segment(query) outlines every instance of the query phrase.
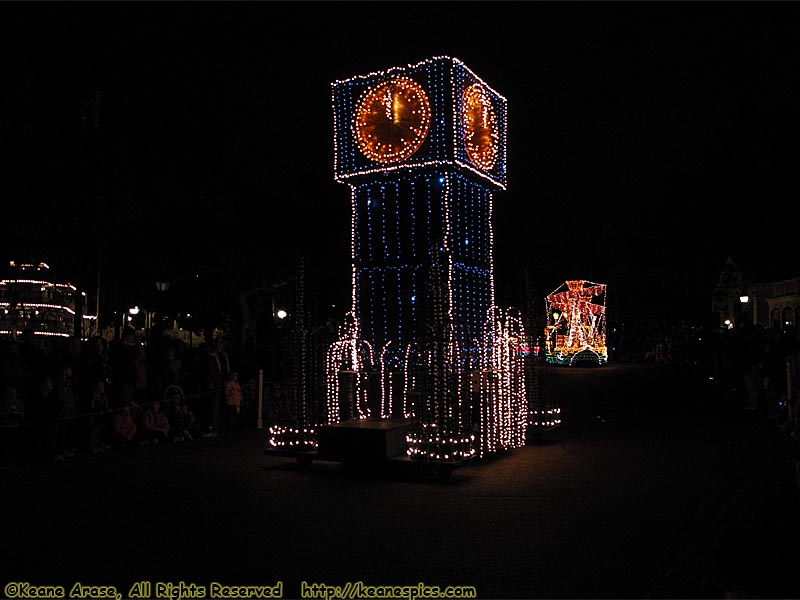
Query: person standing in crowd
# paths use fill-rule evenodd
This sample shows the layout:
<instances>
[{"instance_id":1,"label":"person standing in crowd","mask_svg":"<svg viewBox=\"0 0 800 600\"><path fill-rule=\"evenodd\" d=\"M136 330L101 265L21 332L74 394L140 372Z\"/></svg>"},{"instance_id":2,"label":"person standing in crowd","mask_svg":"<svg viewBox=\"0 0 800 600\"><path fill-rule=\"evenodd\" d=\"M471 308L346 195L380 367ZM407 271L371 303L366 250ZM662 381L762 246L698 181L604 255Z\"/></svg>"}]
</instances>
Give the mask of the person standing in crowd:
<instances>
[{"instance_id":1,"label":"person standing in crowd","mask_svg":"<svg viewBox=\"0 0 800 600\"><path fill-rule=\"evenodd\" d=\"M109 404L105 389L105 383L98 381L92 386L89 408L89 436L88 445L89 451L95 454L103 453L110 449L110 445L107 441L109 430Z\"/></svg>"},{"instance_id":2,"label":"person standing in crowd","mask_svg":"<svg viewBox=\"0 0 800 600\"><path fill-rule=\"evenodd\" d=\"M12 467L16 465L19 459L21 437L20 432L23 421L23 406L18 394L19 383L17 381L7 380L0 391L0 466L7 467Z\"/></svg>"},{"instance_id":3,"label":"person standing in crowd","mask_svg":"<svg viewBox=\"0 0 800 600\"><path fill-rule=\"evenodd\" d=\"M135 371L134 403L140 407L144 406L149 402L148 371L147 358L145 348L142 344L137 343L135 347L134 361Z\"/></svg>"},{"instance_id":4,"label":"person standing in crowd","mask_svg":"<svg viewBox=\"0 0 800 600\"><path fill-rule=\"evenodd\" d=\"M764 396L765 392L760 371L761 367L761 363L753 363L749 365L748 371L744 375L744 382L747 399L746 410L750 410L757 411L764 403Z\"/></svg>"},{"instance_id":5,"label":"person standing in crowd","mask_svg":"<svg viewBox=\"0 0 800 600\"><path fill-rule=\"evenodd\" d=\"M111 343L109 350L110 365L112 382L112 401L114 405L121 407L134 402L134 394L136 387L136 351L138 343L134 329L126 326L118 340Z\"/></svg>"},{"instance_id":6,"label":"person standing in crowd","mask_svg":"<svg viewBox=\"0 0 800 600\"><path fill-rule=\"evenodd\" d=\"M29 327L23 330L19 340L19 355L22 378L25 389L32 390L37 383L50 374L46 372L45 355L41 348L38 346L34 332Z\"/></svg>"},{"instance_id":7,"label":"person standing in crowd","mask_svg":"<svg viewBox=\"0 0 800 600\"><path fill-rule=\"evenodd\" d=\"M780 381L785 375L785 363L780 344L780 333L770 331L764 345L762 369L762 380L765 392L763 406L759 407L759 416L764 418L771 417L776 413L778 405L778 399L783 388Z\"/></svg>"},{"instance_id":8,"label":"person standing in crowd","mask_svg":"<svg viewBox=\"0 0 800 600\"><path fill-rule=\"evenodd\" d=\"M25 406L25 418L27 426L28 444L34 459L39 460L45 459L54 451L52 447L52 426L50 408L50 395L53 389L52 377L44 373L40 373L37 380L32 384Z\"/></svg>"},{"instance_id":9,"label":"person standing in crowd","mask_svg":"<svg viewBox=\"0 0 800 600\"><path fill-rule=\"evenodd\" d=\"M180 385L180 380L179 375L180 369L180 365L176 350L176 342L170 338L165 338L161 344L158 358L159 362L159 382L160 380L159 398L163 397L164 392L171 386L176 386Z\"/></svg>"},{"instance_id":10,"label":"person standing in crowd","mask_svg":"<svg viewBox=\"0 0 800 600\"><path fill-rule=\"evenodd\" d=\"M94 336L79 347L79 360L80 368L78 372L73 371L74 389L75 397L81 416L76 425L82 433L83 450L96 454L104 452L110 448L105 439L108 422L108 411L110 407L106 393L110 378L110 365L105 340L100 336Z\"/></svg>"},{"instance_id":11,"label":"person standing in crowd","mask_svg":"<svg viewBox=\"0 0 800 600\"><path fill-rule=\"evenodd\" d=\"M15 340L5 340L0 347L0 443L2 443L2 463L8 466L15 464L18 458L18 449L21 438L20 434L23 418L23 399L24 393L21 366L19 358L19 350Z\"/></svg>"},{"instance_id":12,"label":"person standing in crowd","mask_svg":"<svg viewBox=\"0 0 800 600\"><path fill-rule=\"evenodd\" d=\"M110 382L110 367L107 343L101 336L97 335L91 338L83 348L82 357L83 364L82 373L89 387L97 383L102 382L107 387Z\"/></svg>"},{"instance_id":13,"label":"person standing in crowd","mask_svg":"<svg viewBox=\"0 0 800 600\"><path fill-rule=\"evenodd\" d=\"M60 346L60 360L69 364L72 370L72 382L74 390L80 390L84 383L83 366L83 362L82 358L83 350L82 343L79 335L74 335L63 339L63 342Z\"/></svg>"},{"instance_id":14,"label":"person standing in crowd","mask_svg":"<svg viewBox=\"0 0 800 600\"><path fill-rule=\"evenodd\" d=\"M73 422L76 413L72 382L72 368L69 362L62 358L57 367L53 381L53 388L49 395L50 417L52 422L51 435L51 441L52 457L54 461L62 461L75 455L75 450L72 437L74 433Z\"/></svg>"},{"instance_id":15,"label":"person standing in crowd","mask_svg":"<svg viewBox=\"0 0 800 600\"><path fill-rule=\"evenodd\" d=\"M225 384L226 416L226 424L229 431L237 429L239 416L241 412L242 394L237 372L233 370Z\"/></svg>"},{"instance_id":16,"label":"person standing in crowd","mask_svg":"<svg viewBox=\"0 0 800 600\"><path fill-rule=\"evenodd\" d=\"M220 340L216 340L211 342L204 347L201 376L202 380L201 392L205 395L205 436L215 436L219 433L220 415L224 398L224 386L230 367L227 355Z\"/></svg>"},{"instance_id":17,"label":"person standing in crowd","mask_svg":"<svg viewBox=\"0 0 800 600\"><path fill-rule=\"evenodd\" d=\"M22 369L18 344L15 340L3 340L0 349L0 381L4 384L10 382L16 382L20 388L23 382Z\"/></svg>"}]
</instances>

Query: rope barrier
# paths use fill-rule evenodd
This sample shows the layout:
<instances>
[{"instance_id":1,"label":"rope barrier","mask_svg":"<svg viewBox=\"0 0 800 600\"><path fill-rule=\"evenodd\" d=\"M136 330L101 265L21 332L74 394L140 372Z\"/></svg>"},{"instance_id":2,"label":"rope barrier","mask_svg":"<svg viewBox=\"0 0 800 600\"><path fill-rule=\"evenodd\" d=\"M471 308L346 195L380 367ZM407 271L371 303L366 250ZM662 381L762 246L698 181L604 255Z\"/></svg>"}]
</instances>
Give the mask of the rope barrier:
<instances>
[{"instance_id":1,"label":"rope barrier","mask_svg":"<svg viewBox=\"0 0 800 600\"><path fill-rule=\"evenodd\" d=\"M5 429L37 426L60 423L70 421L75 421L103 415L111 415L123 412L126 408L145 411L147 407L151 406L157 402L161 405L172 403L178 400L185 401L215 394L224 391L224 387L207 390L186 395L180 386L172 385L165 389L165 392L171 388L176 388L180 389L180 396L172 398L163 397L159 400L155 400L140 403L136 402L132 402L130 407L125 407L109 408L87 412L82 412L71 416L61 417L35 421L25 420L24 415L17 424L1 423L0 427Z\"/></svg>"},{"instance_id":2,"label":"rope barrier","mask_svg":"<svg viewBox=\"0 0 800 600\"><path fill-rule=\"evenodd\" d=\"M26 420L24 411L16 423L0 423L0 429L18 429L30 427L40 427L44 425L52 425L63 422L83 420L93 417L111 415L122 412L126 407L108 408L77 413L70 416L50 418L38 420ZM186 394L180 385L172 384L165 388L160 399L146 402L133 402L129 408L143 412L157 401L161 405L174 403L178 400L185 402L193 402L204 397L224 393L224 386L212 389ZM166 393L172 390L179 391L177 396L169 398ZM246 386L242 384L242 396L247 395ZM73 402L73 409L77 411L79 407ZM275 385L275 382L263 382L267 385ZM18 400L20 404L25 405L25 400Z\"/></svg>"}]
</instances>

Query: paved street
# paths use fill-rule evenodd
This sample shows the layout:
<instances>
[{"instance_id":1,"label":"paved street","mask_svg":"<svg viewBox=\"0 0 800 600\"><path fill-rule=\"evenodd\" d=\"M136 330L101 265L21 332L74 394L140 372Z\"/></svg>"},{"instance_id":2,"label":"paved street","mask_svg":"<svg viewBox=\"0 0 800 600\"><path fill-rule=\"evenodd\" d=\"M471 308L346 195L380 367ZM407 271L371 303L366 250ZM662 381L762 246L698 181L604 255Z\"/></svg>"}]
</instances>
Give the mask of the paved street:
<instances>
[{"instance_id":1,"label":"paved street","mask_svg":"<svg viewBox=\"0 0 800 600\"><path fill-rule=\"evenodd\" d=\"M398 465L372 473L339 463L318 461L302 472L292 459L263 455L264 432L252 428L188 443L121 450L101 456L80 456L64 464L21 467L5 472L3 580L70 586L75 582L118 586L123 594L138 580L174 582L284 585L284 597L299 597L301 581L342 585L351 580L373 585L472 585L482 598L701 598L700 580L714 571L714 549L721 533L748 525L757 504L776 489L779 466L775 451L779 438L775 426L741 410L719 410L700 383L693 387L654 365L613 364L597 369L549 369L544 382L546 392L561 399L565 423L558 432L498 458L466 464L442 484L429 472Z\"/></svg>"}]
</instances>

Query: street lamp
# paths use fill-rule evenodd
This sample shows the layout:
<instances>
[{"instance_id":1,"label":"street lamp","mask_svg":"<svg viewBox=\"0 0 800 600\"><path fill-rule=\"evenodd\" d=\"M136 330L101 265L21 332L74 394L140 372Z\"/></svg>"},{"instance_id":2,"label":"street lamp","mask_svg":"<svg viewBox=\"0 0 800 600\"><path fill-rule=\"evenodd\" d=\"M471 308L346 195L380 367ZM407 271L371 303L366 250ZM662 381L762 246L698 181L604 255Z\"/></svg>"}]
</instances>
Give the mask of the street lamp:
<instances>
[{"instance_id":1,"label":"street lamp","mask_svg":"<svg viewBox=\"0 0 800 600\"><path fill-rule=\"evenodd\" d=\"M743 292L739 297L741 312L742 315L744 315L746 309L746 305L750 303L750 296L746 293ZM754 299L752 311L752 322L753 326L757 326L758 322L757 317L757 303Z\"/></svg>"},{"instance_id":2,"label":"street lamp","mask_svg":"<svg viewBox=\"0 0 800 600\"><path fill-rule=\"evenodd\" d=\"M133 326L134 317L137 317L143 310L138 305L128 309L127 322ZM144 310L144 317L145 317L144 328L145 332L149 333L151 323L150 322L151 315L150 311Z\"/></svg>"},{"instance_id":3,"label":"street lamp","mask_svg":"<svg viewBox=\"0 0 800 600\"><path fill-rule=\"evenodd\" d=\"M287 312L284 310L281 309L276 312L276 316L277 318L282 320L286 318L287 316Z\"/></svg>"},{"instance_id":4,"label":"street lamp","mask_svg":"<svg viewBox=\"0 0 800 600\"><path fill-rule=\"evenodd\" d=\"M135 325L133 324L133 320L135 316L137 316L140 312L140 308L137 306L128 309L129 316L128 314L127 319L128 324L135 328Z\"/></svg>"},{"instance_id":5,"label":"street lamp","mask_svg":"<svg viewBox=\"0 0 800 600\"><path fill-rule=\"evenodd\" d=\"M151 322L156 313L158 314L163 324L165 322L167 310L167 304L164 297L166 296L170 289L171 285L171 281L156 281L155 284L157 292L156 305L157 312L151 313ZM171 315L172 327L173 329L177 328L176 321L173 314Z\"/></svg>"}]
</instances>

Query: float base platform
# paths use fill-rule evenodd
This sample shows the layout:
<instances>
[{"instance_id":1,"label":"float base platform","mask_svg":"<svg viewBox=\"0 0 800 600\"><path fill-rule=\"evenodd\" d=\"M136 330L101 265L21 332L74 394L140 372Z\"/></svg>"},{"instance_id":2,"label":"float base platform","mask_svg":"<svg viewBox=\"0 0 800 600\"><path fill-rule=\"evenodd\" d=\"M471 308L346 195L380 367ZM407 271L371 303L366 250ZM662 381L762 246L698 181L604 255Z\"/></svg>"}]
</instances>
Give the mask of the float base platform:
<instances>
[{"instance_id":1,"label":"float base platform","mask_svg":"<svg viewBox=\"0 0 800 600\"><path fill-rule=\"evenodd\" d=\"M407 444L406 437L412 423L411 419L385 419L375 420L366 419L362 420L352 420L318 427L318 457L330 460L361 462L376 462L407 455Z\"/></svg>"},{"instance_id":2,"label":"float base platform","mask_svg":"<svg viewBox=\"0 0 800 600\"><path fill-rule=\"evenodd\" d=\"M341 462L353 464L402 464L414 465L418 468L433 467L440 479L447 479L454 469L465 464L466 460L443 462L412 460L407 453L408 444L406 438L412 423L412 419L387 419L375 420L366 419L362 420L352 420L317 427L317 449L272 448L268 446L264 448L264 454L269 455L295 458L301 467L309 467L314 460Z\"/></svg>"}]
</instances>

